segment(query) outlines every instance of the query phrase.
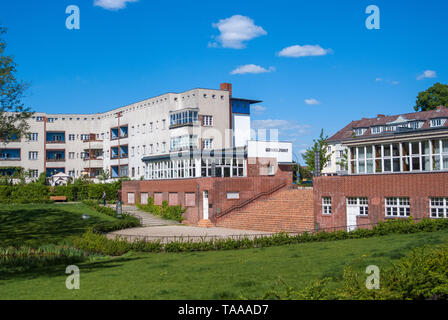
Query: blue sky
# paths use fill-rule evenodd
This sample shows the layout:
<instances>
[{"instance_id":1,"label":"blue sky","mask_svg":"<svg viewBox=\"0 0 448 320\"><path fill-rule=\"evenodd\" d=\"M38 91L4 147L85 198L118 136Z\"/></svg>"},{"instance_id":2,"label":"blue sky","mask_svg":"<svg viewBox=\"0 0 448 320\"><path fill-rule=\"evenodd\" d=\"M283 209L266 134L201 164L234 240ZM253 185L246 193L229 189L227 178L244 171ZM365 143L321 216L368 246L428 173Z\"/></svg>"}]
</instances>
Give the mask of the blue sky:
<instances>
[{"instance_id":1,"label":"blue sky","mask_svg":"<svg viewBox=\"0 0 448 320\"><path fill-rule=\"evenodd\" d=\"M18 78L31 83L25 102L36 111L78 113L104 111L167 92L181 92L195 87L218 88L221 82L232 82L235 97L264 100L252 113L254 127L280 128L280 139L294 142L294 153L300 154L318 135L322 127L330 136L351 121L380 113L389 114L412 112L417 93L436 82L447 83L448 19L448 2L431 0L421 1L382 0L308 1L210 1L182 1L140 0L136 1L110 0L33 1L16 0L0 2L0 23L7 27L7 53L14 55L18 66ZM67 5L77 5L80 10L80 30L68 30L65 25ZM372 4L380 8L380 30L368 30L365 25L367 6Z\"/></svg>"}]
</instances>

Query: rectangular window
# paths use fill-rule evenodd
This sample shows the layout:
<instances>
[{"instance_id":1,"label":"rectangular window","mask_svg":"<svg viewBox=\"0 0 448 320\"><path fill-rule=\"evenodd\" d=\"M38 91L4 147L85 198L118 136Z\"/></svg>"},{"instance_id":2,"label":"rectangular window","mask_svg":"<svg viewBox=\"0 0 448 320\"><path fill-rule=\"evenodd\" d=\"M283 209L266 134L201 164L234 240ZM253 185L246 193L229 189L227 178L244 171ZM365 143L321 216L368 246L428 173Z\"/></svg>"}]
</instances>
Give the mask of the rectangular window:
<instances>
[{"instance_id":1,"label":"rectangular window","mask_svg":"<svg viewBox=\"0 0 448 320\"><path fill-rule=\"evenodd\" d=\"M32 169L30 171L29 169L30 177L31 178L37 178L39 177L39 173L38 170Z\"/></svg>"},{"instance_id":2,"label":"rectangular window","mask_svg":"<svg viewBox=\"0 0 448 320\"><path fill-rule=\"evenodd\" d=\"M385 213L386 217L409 217L410 215L410 205L409 198L405 197L387 197L385 200Z\"/></svg>"},{"instance_id":3,"label":"rectangular window","mask_svg":"<svg viewBox=\"0 0 448 320\"><path fill-rule=\"evenodd\" d=\"M213 116L209 115L204 115L202 119L202 125L205 126L213 126Z\"/></svg>"},{"instance_id":4,"label":"rectangular window","mask_svg":"<svg viewBox=\"0 0 448 320\"><path fill-rule=\"evenodd\" d=\"M211 138L207 139L203 139L202 142L202 149L213 149L213 139Z\"/></svg>"},{"instance_id":5,"label":"rectangular window","mask_svg":"<svg viewBox=\"0 0 448 320\"><path fill-rule=\"evenodd\" d=\"M322 214L332 214L331 199L331 197L323 197L322 200Z\"/></svg>"},{"instance_id":6,"label":"rectangular window","mask_svg":"<svg viewBox=\"0 0 448 320\"><path fill-rule=\"evenodd\" d=\"M430 217L433 218L447 218L448 216L448 198L436 197L432 198L430 198Z\"/></svg>"},{"instance_id":7,"label":"rectangular window","mask_svg":"<svg viewBox=\"0 0 448 320\"><path fill-rule=\"evenodd\" d=\"M75 153L73 152L69 152L69 159L74 159L75 157Z\"/></svg>"},{"instance_id":8,"label":"rectangular window","mask_svg":"<svg viewBox=\"0 0 448 320\"><path fill-rule=\"evenodd\" d=\"M29 154L29 160L37 160L38 158L38 152L36 151L30 151Z\"/></svg>"},{"instance_id":9,"label":"rectangular window","mask_svg":"<svg viewBox=\"0 0 448 320\"><path fill-rule=\"evenodd\" d=\"M29 140L32 141L38 141L38 133L30 133L29 136Z\"/></svg>"}]
</instances>

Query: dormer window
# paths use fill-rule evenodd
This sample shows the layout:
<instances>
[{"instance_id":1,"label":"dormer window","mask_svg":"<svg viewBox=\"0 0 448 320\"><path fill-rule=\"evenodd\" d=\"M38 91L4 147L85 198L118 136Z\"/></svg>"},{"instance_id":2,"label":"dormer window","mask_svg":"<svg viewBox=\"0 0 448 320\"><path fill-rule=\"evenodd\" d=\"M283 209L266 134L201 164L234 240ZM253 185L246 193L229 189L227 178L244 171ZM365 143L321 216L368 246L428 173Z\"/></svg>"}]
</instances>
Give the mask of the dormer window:
<instances>
[{"instance_id":1,"label":"dormer window","mask_svg":"<svg viewBox=\"0 0 448 320\"><path fill-rule=\"evenodd\" d=\"M378 134L383 132L383 126L376 126L372 127L371 132L372 130L372 134Z\"/></svg>"},{"instance_id":2,"label":"dormer window","mask_svg":"<svg viewBox=\"0 0 448 320\"><path fill-rule=\"evenodd\" d=\"M438 119L431 119L430 126L433 127L440 127L445 124L446 119L436 118Z\"/></svg>"},{"instance_id":3,"label":"dormer window","mask_svg":"<svg viewBox=\"0 0 448 320\"><path fill-rule=\"evenodd\" d=\"M368 129L364 128L355 128L354 131L355 136L359 136L363 135L366 131Z\"/></svg>"}]
</instances>

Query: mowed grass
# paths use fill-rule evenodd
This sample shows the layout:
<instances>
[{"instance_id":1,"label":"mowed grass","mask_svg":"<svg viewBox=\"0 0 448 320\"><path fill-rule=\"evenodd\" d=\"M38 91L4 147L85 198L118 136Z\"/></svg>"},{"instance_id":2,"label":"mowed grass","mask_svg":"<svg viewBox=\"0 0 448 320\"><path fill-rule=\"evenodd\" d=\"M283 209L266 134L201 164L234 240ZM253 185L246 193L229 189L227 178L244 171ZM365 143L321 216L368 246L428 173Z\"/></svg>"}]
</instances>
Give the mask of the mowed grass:
<instances>
[{"instance_id":1,"label":"mowed grass","mask_svg":"<svg viewBox=\"0 0 448 320\"><path fill-rule=\"evenodd\" d=\"M87 227L100 222L111 221L115 219L108 216L97 212L88 206L81 203L77 204L71 204L60 203L56 204L2 204L0 207L0 247L17 244L28 244L37 245L42 244L57 243L66 239L71 236L84 233ZM89 215L90 219L82 219L83 214Z\"/></svg>"},{"instance_id":2,"label":"mowed grass","mask_svg":"<svg viewBox=\"0 0 448 320\"><path fill-rule=\"evenodd\" d=\"M427 244L434 245L448 241L448 230L439 232L395 235L362 239L355 239L316 243L308 243L275 247L226 251L183 253L135 253L115 258L106 258L93 262L80 263L80 290L68 290L65 286L66 277L65 270L66 266L55 266L20 274L0 275L0 299L221 299L258 298L271 289L283 290L283 287L276 284L280 278L291 286L298 288L304 287L314 280L329 277L334 278L333 287L342 285L342 278L344 267L349 266L360 272L364 272L367 265L376 264L382 269L389 266L394 261L405 255L413 248Z\"/></svg>"}]
</instances>

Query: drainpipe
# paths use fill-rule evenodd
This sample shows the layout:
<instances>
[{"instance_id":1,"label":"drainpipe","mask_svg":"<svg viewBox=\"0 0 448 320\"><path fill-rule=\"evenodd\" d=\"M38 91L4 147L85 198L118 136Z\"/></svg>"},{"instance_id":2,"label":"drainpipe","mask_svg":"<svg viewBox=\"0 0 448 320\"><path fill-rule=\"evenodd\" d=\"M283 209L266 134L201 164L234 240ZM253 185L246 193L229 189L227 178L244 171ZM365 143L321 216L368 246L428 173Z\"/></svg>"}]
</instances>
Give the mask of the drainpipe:
<instances>
[{"instance_id":1,"label":"drainpipe","mask_svg":"<svg viewBox=\"0 0 448 320\"><path fill-rule=\"evenodd\" d=\"M200 207L199 192L199 184L197 184L197 217L199 222L200 218L200 212L199 205Z\"/></svg>"}]
</instances>

